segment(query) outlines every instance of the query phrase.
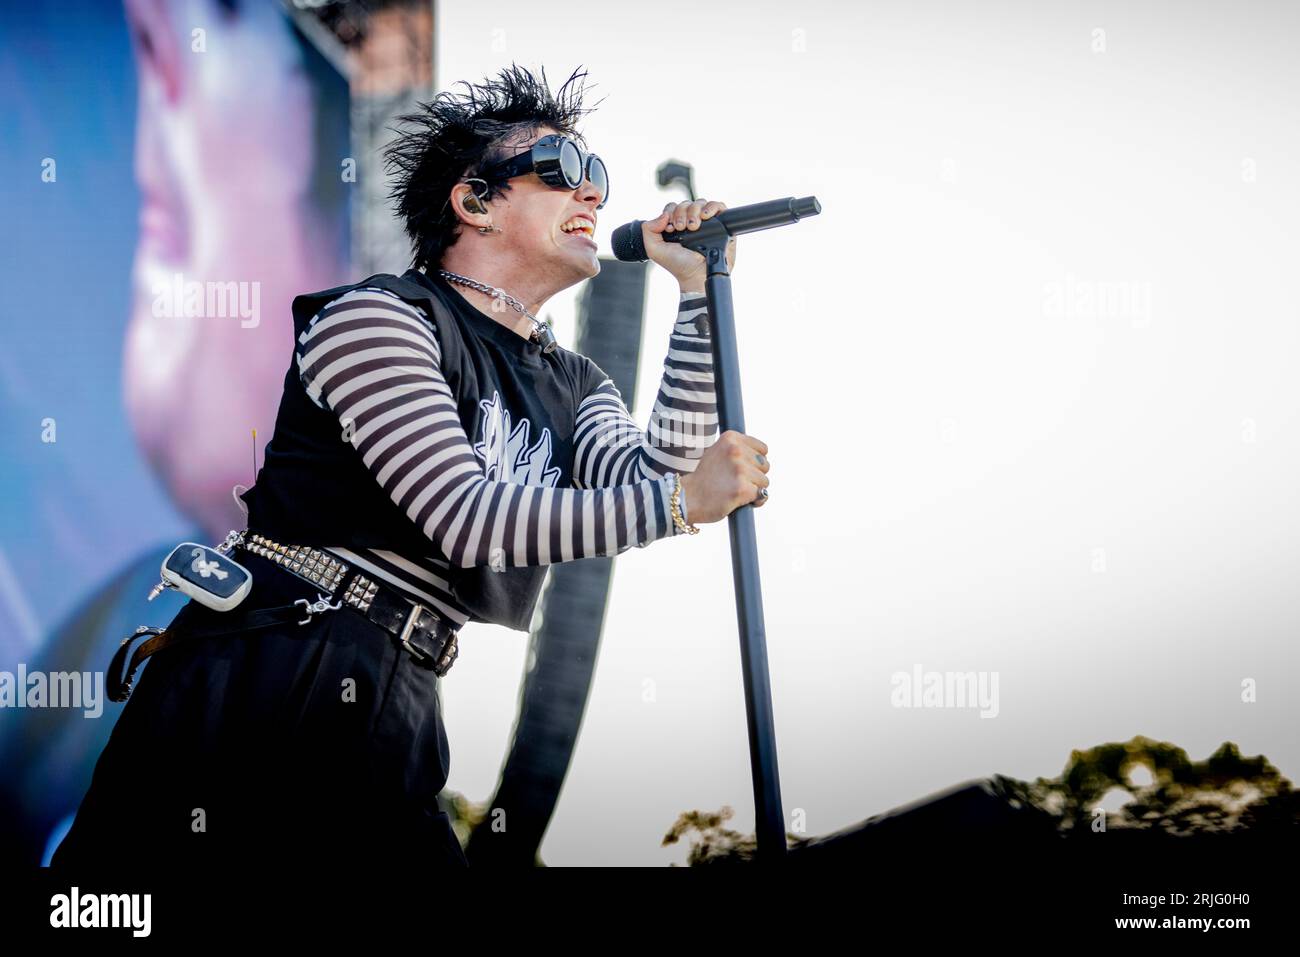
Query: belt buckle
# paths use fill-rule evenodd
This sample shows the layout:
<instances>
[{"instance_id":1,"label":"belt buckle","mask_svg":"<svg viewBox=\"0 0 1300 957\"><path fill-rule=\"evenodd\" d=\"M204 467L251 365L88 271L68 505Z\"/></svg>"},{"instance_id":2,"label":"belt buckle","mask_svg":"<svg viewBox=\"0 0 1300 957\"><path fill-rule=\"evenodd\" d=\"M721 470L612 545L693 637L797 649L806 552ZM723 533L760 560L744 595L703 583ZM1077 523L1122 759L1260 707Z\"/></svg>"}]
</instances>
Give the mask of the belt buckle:
<instances>
[{"instance_id":1,"label":"belt buckle","mask_svg":"<svg viewBox=\"0 0 1300 957\"><path fill-rule=\"evenodd\" d=\"M424 609L423 605L419 603L413 603L399 638L400 643L419 661L423 661L429 657L427 653L419 649L410 642L410 637L414 630L416 620Z\"/></svg>"},{"instance_id":2,"label":"belt buckle","mask_svg":"<svg viewBox=\"0 0 1300 957\"><path fill-rule=\"evenodd\" d=\"M431 609L427 609L420 603L412 603L412 608L408 614L403 628L399 636L400 644L419 662L424 662L433 656L417 647L409 640L415 629L416 623L422 612L427 610L434 614L436 620L442 620ZM445 676L457 656L456 633L452 632L445 640L432 668L439 677Z\"/></svg>"}]
</instances>

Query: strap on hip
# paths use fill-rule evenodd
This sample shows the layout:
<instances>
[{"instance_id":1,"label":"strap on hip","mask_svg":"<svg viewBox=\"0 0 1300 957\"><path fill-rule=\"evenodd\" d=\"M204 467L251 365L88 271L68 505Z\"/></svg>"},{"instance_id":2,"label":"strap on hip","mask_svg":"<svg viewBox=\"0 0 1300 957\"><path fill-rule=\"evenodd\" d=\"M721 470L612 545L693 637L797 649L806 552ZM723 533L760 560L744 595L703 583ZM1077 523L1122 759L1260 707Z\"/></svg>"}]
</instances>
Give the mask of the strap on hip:
<instances>
[{"instance_id":1,"label":"strap on hip","mask_svg":"<svg viewBox=\"0 0 1300 957\"><path fill-rule=\"evenodd\" d=\"M238 616L238 624L230 624L229 620L218 619L208 624L191 624L180 620L185 609L165 629L141 625L135 633L123 640L113 657L107 677L107 693L111 701L124 702L129 696L137 668L151 655L185 638L202 638L255 630L290 621L305 623L316 608L303 599L291 604L255 610ZM125 674L123 670L131 644L144 636L150 636L136 647Z\"/></svg>"}]
</instances>

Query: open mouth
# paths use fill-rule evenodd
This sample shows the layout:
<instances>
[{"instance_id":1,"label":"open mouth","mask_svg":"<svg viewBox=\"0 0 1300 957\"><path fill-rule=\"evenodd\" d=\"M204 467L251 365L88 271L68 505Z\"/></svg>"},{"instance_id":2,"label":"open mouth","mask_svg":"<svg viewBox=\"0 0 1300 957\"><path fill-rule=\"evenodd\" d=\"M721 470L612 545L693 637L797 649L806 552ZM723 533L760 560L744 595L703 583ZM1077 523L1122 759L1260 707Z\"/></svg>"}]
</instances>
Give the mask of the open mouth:
<instances>
[{"instance_id":1,"label":"open mouth","mask_svg":"<svg viewBox=\"0 0 1300 957\"><path fill-rule=\"evenodd\" d=\"M594 226L588 219L581 217L576 217L561 225L561 232L582 238L594 245Z\"/></svg>"},{"instance_id":2,"label":"open mouth","mask_svg":"<svg viewBox=\"0 0 1300 957\"><path fill-rule=\"evenodd\" d=\"M180 218L164 203L154 198L148 198L140 210L139 225L140 234L139 245L144 249L164 260L173 262L178 261L185 256L188 238Z\"/></svg>"}]
</instances>

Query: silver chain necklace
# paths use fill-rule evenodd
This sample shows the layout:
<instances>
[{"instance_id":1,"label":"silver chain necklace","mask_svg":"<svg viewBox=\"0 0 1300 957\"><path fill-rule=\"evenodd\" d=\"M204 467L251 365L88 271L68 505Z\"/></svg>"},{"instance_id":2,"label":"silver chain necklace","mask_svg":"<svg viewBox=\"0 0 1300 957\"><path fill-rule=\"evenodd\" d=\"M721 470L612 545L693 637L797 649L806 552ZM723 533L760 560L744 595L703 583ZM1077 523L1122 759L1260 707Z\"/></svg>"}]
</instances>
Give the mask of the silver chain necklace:
<instances>
[{"instance_id":1,"label":"silver chain necklace","mask_svg":"<svg viewBox=\"0 0 1300 957\"><path fill-rule=\"evenodd\" d=\"M491 286L440 268L438 273L447 280L468 286L502 301L527 317L533 322L534 326L530 339L541 344L543 353L550 354L558 344L553 334L549 323L541 321L527 311L522 302L511 296L500 288Z\"/></svg>"}]
</instances>

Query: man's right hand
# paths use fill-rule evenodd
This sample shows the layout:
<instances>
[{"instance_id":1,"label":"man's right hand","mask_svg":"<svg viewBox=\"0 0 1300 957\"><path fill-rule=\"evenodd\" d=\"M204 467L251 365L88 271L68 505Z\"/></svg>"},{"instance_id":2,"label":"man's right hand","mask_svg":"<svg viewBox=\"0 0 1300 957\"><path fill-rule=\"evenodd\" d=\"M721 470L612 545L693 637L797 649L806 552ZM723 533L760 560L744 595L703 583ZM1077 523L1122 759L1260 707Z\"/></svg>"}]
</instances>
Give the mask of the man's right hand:
<instances>
[{"instance_id":1,"label":"man's right hand","mask_svg":"<svg viewBox=\"0 0 1300 957\"><path fill-rule=\"evenodd\" d=\"M768 446L759 439L734 430L723 431L715 443L706 449L693 472L681 474L682 496L686 502L686 517L691 524L697 525L718 522L740 506L752 503L756 507L761 507L769 498L759 496L759 490L770 485L767 473L771 465L767 458Z\"/></svg>"}]
</instances>

